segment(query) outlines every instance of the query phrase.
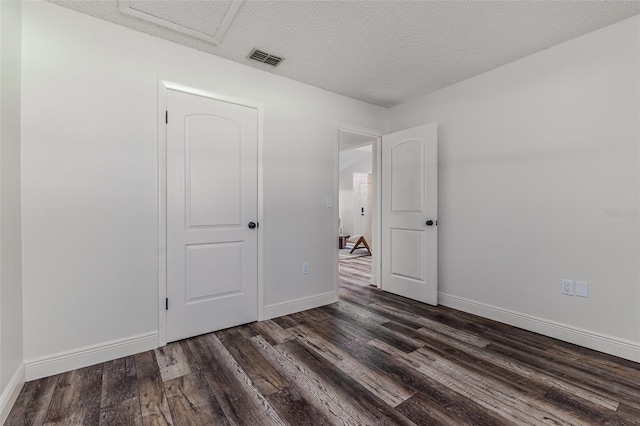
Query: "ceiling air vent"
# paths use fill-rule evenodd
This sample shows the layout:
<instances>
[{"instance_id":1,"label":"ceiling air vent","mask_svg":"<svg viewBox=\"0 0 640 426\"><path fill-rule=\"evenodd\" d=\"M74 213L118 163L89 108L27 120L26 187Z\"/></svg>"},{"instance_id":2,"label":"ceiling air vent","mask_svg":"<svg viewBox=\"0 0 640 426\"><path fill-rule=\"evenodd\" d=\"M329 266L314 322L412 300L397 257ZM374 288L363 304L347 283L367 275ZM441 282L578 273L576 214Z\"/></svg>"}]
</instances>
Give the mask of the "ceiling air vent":
<instances>
[{"instance_id":1,"label":"ceiling air vent","mask_svg":"<svg viewBox=\"0 0 640 426\"><path fill-rule=\"evenodd\" d=\"M276 66L282 61L284 60L283 58L276 56L270 54L259 50L254 48L248 56L249 58L269 65Z\"/></svg>"}]
</instances>

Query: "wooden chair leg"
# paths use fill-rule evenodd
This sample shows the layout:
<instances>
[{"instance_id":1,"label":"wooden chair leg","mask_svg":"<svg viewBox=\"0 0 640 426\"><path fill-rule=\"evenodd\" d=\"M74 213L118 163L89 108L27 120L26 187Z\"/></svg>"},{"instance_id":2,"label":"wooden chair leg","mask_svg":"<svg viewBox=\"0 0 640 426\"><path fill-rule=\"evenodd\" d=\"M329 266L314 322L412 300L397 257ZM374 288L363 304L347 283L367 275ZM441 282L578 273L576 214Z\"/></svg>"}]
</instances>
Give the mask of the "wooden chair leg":
<instances>
[{"instance_id":1,"label":"wooden chair leg","mask_svg":"<svg viewBox=\"0 0 640 426\"><path fill-rule=\"evenodd\" d=\"M372 255L370 248L366 240L361 236L356 242L350 252L350 254L354 252L354 250L358 248L360 245L361 244L365 247L369 254L370 255Z\"/></svg>"}]
</instances>

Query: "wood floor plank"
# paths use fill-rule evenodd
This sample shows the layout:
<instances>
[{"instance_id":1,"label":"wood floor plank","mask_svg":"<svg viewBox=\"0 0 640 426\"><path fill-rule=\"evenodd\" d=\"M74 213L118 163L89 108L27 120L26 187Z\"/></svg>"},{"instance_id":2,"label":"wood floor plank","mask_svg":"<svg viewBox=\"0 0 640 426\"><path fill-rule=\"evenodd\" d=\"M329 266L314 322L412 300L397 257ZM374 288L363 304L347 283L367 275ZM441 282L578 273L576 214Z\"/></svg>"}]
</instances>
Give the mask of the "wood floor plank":
<instances>
[{"instance_id":1,"label":"wood floor plank","mask_svg":"<svg viewBox=\"0 0 640 426\"><path fill-rule=\"evenodd\" d=\"M582 371L572 366L564 365L552 358L550 359L546 358L539 353L526 352L499 344L493 343L487 347L487 349L535 367L553 376L568 379L584 388L613 399L615 399L614 395L619 395L633 401L640 401L640 395L638 390L619 381L613 381L601 376L596 376Z\"/></svg>"},{"instance_id":2,"label":"wood floor plank","mask_svg":"<svg viewBox=\"0 0 640 426\"><path fill-rule=\"evenodd\" d=\"M607 363L620 366L633 371L640 372L640 363L618 357L591 349L583 347L566 342L560 341L556 341L553 347L561 347L581 355L582 357L604 363Z\"/></svg>"},{"instance_id":3,"label":"wood floor plank","mask_svg":"<svg viewBox=\"0 0 640 426\"><path fill-rule=\"evenodd\" d=\"M274 322L284 329L286 329L300 324L299 322L294 319L291 315L286 315L288 316L284 316L277 318L272 319Z\"/></svg>"},{"instance_id":4,"label":"wood floor plank","mask_svg":"<svg viewBox=\"0 0 640 426\"><path fill-rule=\"evenodd\" d=\"M295 339L292 335L275 322L270 320L252 323L251 327L266 340L271 344L275 345L289 341Z\"/></svg>"},{"instance_id":5,"label":"wood floor plank","mask_svg":"<svg viewBox=\"0 0 640 426\"><path fill-rule=\"evenodd\" d=\"M328 341L338 344L344 343L355 339L362 334L354 330L346 331L345 328L340 326L340 320L337 319L326 313L322 316L315 315L311 313L307 313L304 317L306 319L300 323L312 328L319 334Z\"/></svg>"},{"instance_id":6,"label":"wood floor plank","mask_svg":"<svg viewBox=\"0 0 640 426\"><path fill-rule=\"evenodd\" d=\"M544 396L545 399L563 410L571 412L583 419L585 423L604 425L630 425L637 422L631 423L629 418L625 418L624 413L620 413L616 411L607 410L592 404L575 396L556 388L551 388ZM639 423L640 419L636 418L636 419Z\"/></svg>"},{"instance_id":7,"label":"wood floor plank","mask_svg":"<svg viewBox=\"0 0 640 426\"><path fill-rule=\"evenodd\" d=\"M350 318L342 318L338 316L333 316L330 321L314 322L305 324L324 337L329 341L340 346L351 340L357 339L366 341L376 339L381 340L407 353L412 352L423 345L420 341L404 334L375 324L367 323L359 323L354 327L354 319ZM337 333L351 338L339 339L332 339Z\"/></svg>"},{"instance_id":8,"label":"wood floor plank","mask_svg":"<svg viewBox=\"0 0 640 426\"><path fill-rule=\"evenodd\" d=\"M620 364L616 366L606 362L592 358L581 356L564 348L560 349L557 345L544 352L544 359L554 362L588 377L597 376L603 381L614 384L617 386L623 386L626 390L623 399L637 401L637 407L640 408L640 371L627 368ZM616 394L621 392L616 389Z\"/></svg>"},{"instance_id":9,"label":"wood floor plank","mask_svg":"<svg viewBox=\"0 0 640 426\"><path fill-rule=\"evenodd\" d=\"M22 426L30 425L39 426L43 424L51 401L55 390L59 375L56 375L39 380L26 383L11 411L5 423L6 426Z\"/></svg>"},{"instance_id":10,"label":"wood floor plank","mask_svg":"<svg viewBox=\"0 0 640 426\"><path fill-rule=\"evenodd\" d=\"M44 425L99 425L102 373L103 365L100 364L60 374L45 420Z\"/></svg>"},{"instance_id":11,"label":"wood floor plank","mask_svg":"<svg viewBox=\"0 0 640 426\"><path fill-rule=\"evenodd\" d=\"M252 324L246 324L233 328L235 329L243 336L248 339L257 335L258 334L256 330L252 327Z\"/></svg>"},{"instance_id":12,"label":"wood floor plank","mask_svg":"<svg viewBox=\"0 0 640 426\"><path fill-rule=\"evenodd\" d=\"M374 304L368 305L367 308L360 308L361 311L364 311L369 313L371 317L381 320L376 322L370 321L366 321L363 323L368 323L372 325L379 324L390 321L394 321L415 329L422 327L422 325L404 316L396 315L388 311L382 310L377 308L375 302ZM353 311L345 311L337 307L332 309L328 309L326 310L337 318L348 322L359 321L361 317L357 315L354 315ZM356 304L351 306L357 306Z\"/></svg>"},{"instance_id":13,"label":"wood floor plank","mask_svg":"<svg viewBox=\"0 0 640 426\"><path fill-rule=\"evenodd\" d=\"M418 425L445 426L464 424L462 420L451 413L444 408L433 404L423 395L418 393L398 406L397 410L409 419Z\"/></svg>"},{"instance_id":14,"label":"wood floor plank","mask_svg":"<svg viewBox=\"0 0 640 426\"><path fill-rule=\"evenodd\" d=\"M530 347L542 350L548 349L560 341L555 339L512 326L475 315L454 310L450 308L444 308L441 315L451 318L455 318L460 329L466 328L472 330L477 330L478 335L492 341L500 342L507 345L512 344L519 348Z\"/></svg>"},{"instance_id":15,"label":"wood floor plank","mask_svg":"<svg viewBox=\"0 0 640 426\"><path fill-rule=\"evenodd\" d=\"M450 338L458 340L480 347L480 348L485 347L489 344L489 341L472 334L440 323L402 310L394 307L389 307L375 304L379 310L392 312L395 317L403 318L419 325L418 329L429 330L441 334Z\"/></svg>"},{"instance_id":16,"label":"wood floor plank","mask_svg":"<svg viewBox=\"0 0 640 426\"><path fill-rule=\"evenodd\" d=\"M218 339L222 342L226 341L228 339L233 336L238 334L239 332L239 327L231 327L233 328L228 328L221 330L215 331L215 333L214 333Z\"/></svg>"},{"instance_id":17,"label":"wood floor plank","mask_svg":"<svg viewBox=\"0 0 640 426\"><path fill-rule=\"evenodd\" d=\"M149 351L135 355L136 369L142 418L144 426L168 426L174 424L164 389L162 380L154 351Z\"/></svg>"},{"instance_id":18,"label":"wood floor plank","mask_svg":"<svg viewBox=\"0 0 640 426\"><path fill-rule=\"evenodd\" d=\"M268 401L254 386L250 379L217 337L213 333L193 338L188 341L193 353L199 364L208 367L201 370L211 389L221 406L223 411L230 422L245 425L280 424L284 424Z\"/></svg>"},{"instance_id":19,"label":"wood floor plank","mask_svg":"<svg viewBox=\"0 0 640 426\"><path fill-rule=\"evenodd\" d=\"M353 353L362 361L379 368L403 383L418 391L421 396L419 400L425 405L425 409L432 407L436 411L444 409L457 420L451 424L461 423L477 426L504 426L511 424L495 413L480 406L477 402L464 396L426 375L422 373L371 345L366 344L354 349ZM410 409L414 412L415 408ZM414 414L418 416L419 412Z\"/></svg>"},{"instance_id":20,"label":"wood floor plank","mask_svg":"<svg viewBox=\"0 0 640 426\"><path fill-rule=\"evenodd\" d=\"M430 337L428 332L422 332L405 327L403 325L394 323L385 323L382 327L388 327L399 332L403 332L417 339L421 339L424 344L423 348L419 349L422 353L455 363L455 364L500 383L514 391L527 395L536 396L543 396L549 390L550 386L542 381L534 380L529 377L520 374L512 369L505 368L484 358L477 357L474 352L464 350L458 345L451 345L449 340L446 336L438 335L439 339Z\"/></svg>"},{"instance_id":21,"label":"wood floor plank","mask_svg":"<svg viewBox=\"0 0 640 426\"><path fill-rule=\"evenodd\" d=\"M386 424L413 425L414 423L390 407L355 380L318 354L306 348L296 341L291 341L277 346L276 350L290 354L297 362L301 363L309 370L313 371L319 378L321 382L331 393L338 395L343 404L349 405L353 411L357 412L359 421L363 424Z\"/></svg>"},{"instance_id":22,"label":"wood floor plank","mask_svg":"<svg viewBox=\"0 0 640 426\"><path fill-rule=\"evenodd\" d=\"M282 391L290 385L288 381L282 376L278 372L275 368L268 363L256 349L252 347L245 337L238 332L234 334L230 331L226 339L222 343L251 380L254 386L265 396Z\"/></svg>"},{"instance_id":23,"label":"wood floor plank","mask_svg":"<svg viewBox=\"0 0 640 426\"><path fill-rule=\"evenodd\" d=\"M549 348L558 341L554 339L524 330L515 328L501 323L444 307L434 307L395 295L374 291L375 304L400 309L427 318L456 329L466 331L483 338L521 347L532 347L544 350ZM506 340L505 335L509 336Z\"/></svg>"},{"instance_id":24,"label":"wood floor plank","mask_svg":"<svg viewBox=\"0 0 640 426\"><path fill-rule=\"evenodd\" d=\"M143 424L142 418L140 401L138 393L136 365L133 356L129 356L104 363L102 375L102 384L100 410L100 425L128 425L137 426Z\"/></svg>"},{"instance_id":25,"label":"wood floor plank","mask_svg":"<svg viewBox=\"0 0 640 426\"><path fill-rule=\"evenodd\" d=\"M520 362L498 353L491 352L489 347L483 349L475 347L457 339L441 340L442 344L449 345L462 350L481 360L495 364L532 380L543 384L550 389L553 386L563 389L590 402L611 410L615 410L619 403L616 399L606 396L592 390L586 389L576 384L558 377L548 374L543 370L525 363ZM424 334L437 341L444 337L424 329L419 329L417 333Z\"/></svg>"},{"instance_id":26,"label":"wood floor plank","mask_svg":"<svg viewBox=\"0 0 640 426\"><path fill-rule=\"evenodd\" d=\"M640 417L640 409L639 409L624 402L621 402L617 410L617 414L618 413L629 419L634 419L637 421Z\"/></svg>"},{"instance_id":27,"label":"wood floor plank","mask_svg":"<svg viewBox=\"0 0 640 426\"><path fill-rule=\"evenodd\" d=\"M339 368L366 388L372 393L391 406L394 407L400 404L415 394L415 390L408 387L390 377L381 370L377 368L371 368L359 362L343 350L332 344L313 332L306 325L301 325L288 330L310 349L318 353L331 363Z\"/></svg>"},{"instance_id":28,"label":"wood floor plank","mask_svg":"<svg viewBox=\"0 0 640 426\"><path fill-rule=\"evenodd\" d=\"M190 349L184 340L170 343L163 347L155 349L155 353L161 376L163 381L167 381L197 371Z\"/></svg>"},{"instance_id":29,"label":"wood floor plank","mask_svg":"<svg viewBox=\"0 0 640 426\"><path fill-rule=\"evenodd\" d=\"M224 425L231 425L203 375L202 370L197 372L184 375L178 377L164 382L164 387L171 412L176 425L203 425L207 424Z\"/></svg>"},{"instance_id":30,"label":"wood floor plank","mask_svg":"<svg viewBox=\"0 0 640 426\"><path fill-rule=\"evenodd\" d=\"M434 360L433 356L437 355L426 348L421 348L410 356L428 366L424 370L446 382L458 392L467 392L468 397L479 398L486 400L488 405L493 405L497 402L501 408L497 411L504 417L511 416L512 420L522 424L527 419L535 424L574 424L579 423L578 418L560 410L553 409L549 404L541 404L542 398L536 396L536 391L532 394L513 392L513 386L506 385L505 382L486 375L482 375L460 365L440 358ZM457 384L453 387L448 380L454 380Z\"/></svg>"},{"instance_id":31,"label":"wood floor plank","mask_svg":"<svg viewBox=\"0 0 640 426\"><path fill-rule=\"evenodd\" d=\"M364 294L358 294L352 291L352 289L346 287L341 284L339 291L340 300L344 300L350 303L361 307L365 307L371 304L376 302L376 298L368 297Z\"/></svg>"},{"instance_id":32,"label":"wood floor plank","mask_svg":"<svg viewBox=\"0 0 640 426\"><path fill-rule=\"evenodd\" d=\"M556 413L540 408L538 401L519 397L501 388L499 384L478 376L462 368L444 361L429 357L418 351L410 354L406 354L382 342L374 341L371 344L385 352L396 357L401 361L468 398L473 399L487 409L495 412L499 415L516 424L532 424L571 425L580 424L580 420L569 414L561 413L560 417Z\"/></svg>"},{"instance_id":33,"label":"wood floor plank","mask_svg":"<svg viewBox=\"0 0 640 426\"><path fill-rule=\"evenodd\" d=\"M320 380L314 373L298 363L287 353L278 351L259 335L251 339L251 344L284 376L292 383L294 384L299 394L303 396L307 402L311 405L318 411L323 412L331 424L337 424L354 425L359 424L357 420L359 415L348 406L344 406L338 397L328 392L326 388L322 386Z\"/></svg>"},{"instance_id":34,"label":"wood floor plank","mask_svg":"<svg viewBox=\"0 0 640 426\"><path fill-rule=\"evenodd\" d=\"M568 363L584 365L590 371L606 371L614 375L617 379L626 381L632 384L640 383L640 370L634 368L630 368L627 363L622 361L628 361L617 358L602 358L598 352L594 357L590 352L586 357L584 352L573 349L566 346L561 346L556 344L547 350L547 353L551 354L555 357L561 357Z\"/></svg>"},{"instance_id":35,"label":"wood floor plank","mask_svg":"<svg viewBox=\"0 0 640 426\"><path fill-rule=\"evenodd\" d=\"M276 393L266 396L269 401L279 414L281 418L286 419L287 424L294 426L301 425L329 425L333 423L320 411L307 402L303 396L299 392L295 386L290 386Z\"/></svg>"},{"instance_id":36,"label":"wood floor plank","mask_svg":"<svg viewBox=\"0 0 640 426\"><path fill-rule=\"evenodd\" d=\"M388 318L378 315L371 311L369 311L358 306L342 300L337 304L329 305L327 308L331 310L338 310L345 313L354 321L358 323L366 323L381 324L388 321Z\"/></svg>"}]
</instances>

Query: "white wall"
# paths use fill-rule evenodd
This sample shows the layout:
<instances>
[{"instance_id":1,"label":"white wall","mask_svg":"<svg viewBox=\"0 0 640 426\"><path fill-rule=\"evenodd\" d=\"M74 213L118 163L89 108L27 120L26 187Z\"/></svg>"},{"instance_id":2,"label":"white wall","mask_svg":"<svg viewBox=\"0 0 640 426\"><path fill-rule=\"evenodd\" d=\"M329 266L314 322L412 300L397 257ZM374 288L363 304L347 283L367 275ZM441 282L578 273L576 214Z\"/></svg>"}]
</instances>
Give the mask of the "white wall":
<instances>
[{"instance_id":1,"label":"white wall","mask_svg":"<svg viewBox=\"0 0 640 426\"><path fill-rule=\"evenodd\" d=\"M0 8L0 325L1 329L0 348L0 425L4 421L24 381L23 350L21 252L20 168L20 82L21 6L20 1L0 1Z\"/></svg>"},{"instance_id":2,"label":"white wall","mask_svg":"<svg viewBox=\"0 0 640 426\"><path fill-rule=\"evenodd\" d=\"M360 206L353 206L353 173L372 173L372 152L354 151L362 154L364 158L361 158L357 161L341 171L339 179L339 214L341 218L345 234L355 235L354 224L354 208L359 209Z\"/></svg>"},{"instance_id":3,"label":"white wall","mask_svg":"<svg viewBox=\"0 0 640 426\"><path fill-rule=\"evenodd\" d=\"M639 219L637 213L640 192L639 165L639 17L634 17L389 110L391 131L429 122L439 123L439 283L443 302L581 343L640 360L640 334ZM589 299L560 295L561 278L587 281L591 287ZM622 217L607 217L606 210L625 209Z\"/></svg>"},{"instance_id":4,"label":"white wall","mask_svg":"<svg viewBox=\"0 0 640 426\"><path fill-rule=\"evenodd\" d=\"M23 6L23 199L25 356L27 365L46 362L53 355L157 331L157 197L156 138L157 80L161 79L264 104L264 264L265 306L333 291L336 236L333 209L325 208L326 196L334 196L335 127L337 121L373 128L386 119L386 110L305 85L46 3L26 2ZM311 274L301 275L301 262L310 261Z\"/></svg>"},{"instance_id":5,"label":"white wall","mask_svg":"<svg viewBox=\"0 0 640 426\"><path fill-rule=\"evenodd\" d=\"M157 78L264 104L265 305L272 305L333 291L335 251L334 210L324 208L325 197L334 194L335 122L374 128L387 121L386 110L288 80L42 2L23 3L22 144L22 220L25 360L33 365L55 358L73 360L78 350L157 332L157 233L156 106ZM639 225L638 217L605 217L606 209L638 209L640 194L638 134L638 21L637 17L542 52L433 94L391 109L388 118L393 131L430 121L440 122L440 289L454 301L506 311L625 342L635 349L640 342ZM592 297L584 299L559 295L561 277L589 281ZM311 262L311 275L300 275L301 261ZM6 304L3 284L2 315Z\"/></svg>"}]
</instances>

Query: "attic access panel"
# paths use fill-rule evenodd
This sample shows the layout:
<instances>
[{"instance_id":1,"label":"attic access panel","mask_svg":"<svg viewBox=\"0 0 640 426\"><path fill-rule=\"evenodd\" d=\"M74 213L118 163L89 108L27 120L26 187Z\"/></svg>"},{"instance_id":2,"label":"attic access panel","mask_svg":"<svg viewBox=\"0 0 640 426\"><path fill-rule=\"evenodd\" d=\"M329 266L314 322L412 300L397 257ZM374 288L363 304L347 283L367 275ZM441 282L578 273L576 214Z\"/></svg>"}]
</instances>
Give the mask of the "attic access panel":
<instances>
[{"instance_id":1,"label":"attic access panel","mask_svg":"<svg viewBox=\"0 0 640 426\"><path fill-rule=\"evenodd\" d=\"M119 10L123 13L151 23L218 45L221 41L239 10L244 0L171 1L161 0L119 0Z\"/></svg>"}]
</instances>

